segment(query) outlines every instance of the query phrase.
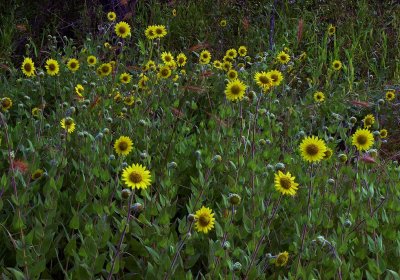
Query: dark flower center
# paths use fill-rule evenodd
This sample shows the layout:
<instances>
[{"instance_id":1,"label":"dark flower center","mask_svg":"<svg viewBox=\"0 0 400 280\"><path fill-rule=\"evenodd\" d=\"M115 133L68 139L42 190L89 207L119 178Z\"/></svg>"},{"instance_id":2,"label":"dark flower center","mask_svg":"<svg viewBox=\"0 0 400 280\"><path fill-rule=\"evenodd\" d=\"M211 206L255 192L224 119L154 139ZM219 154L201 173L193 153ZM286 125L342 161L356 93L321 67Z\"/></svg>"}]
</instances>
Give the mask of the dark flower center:
<instances>
[{"instance_id":1,"label":"dark flower center","mask_svg":"<svg viewBox=\"0 0 400 280\"><path fill-rule=\"evenodd\" d=\"M118 30L119 30L119 33L123 35L124 34L127 32L126 28L124 26L120 26Z\"/></svg>"},{"instance_id":2,"label":"dark flower center","mask_svg":"<svg viewBox=\"0 0 400 280\"><path fill-rule=\"evenodd\" d=\"M263 75L264 76L260 76L259 79L259 81L263 84L269 84L270 81L269 78Z\"/></svg>"},{"instance_id":3,"label":"dark flower center","mask_svg":"<svg viewBox=\"0 0 400 280\"><path fill-rule=\"evenodd\" d=\"M71 62L70 65L71 68L73 69L77 67L77 64L75 62Z\"/></svg>"},{"instance_id":4,"label":"dark flower center","mask_svg":"<svg viewBox=\"0 0 400 280\"><path fill-rule=\"evenodd\" d=\"M9 99L5 98L6 99L3 99L1 103L2 105L2 107L7 108L11 105L11 103Z\"/></svg>"},{"instance_id":5,"label":"dark flower center","mask_svg":"<svg viewBox=\"0 0 400 280\"><path fill-rule=\"evenodd\" d=\"M24 66L25 71L29 72L33 69L32 68L30 63L26 63Z\"/></svg>"},{"instance_id":6,"label":"dark flower center","mask_svg":"<svg viewBox=\"0 0 400 280\"><path fill-rule=\"evenodd\" d=\"M273 82L277 82L278 80L278 75L274 74L273 75L272 73L271 78Z\"/></svg>"},{"instance_id":7,"label":"dark flower center","mask_svg":"<svg viewBox=\"0 0 400 280\"><path fill-rule=\"evenodd\" d=\"M357 138L357 143L361 145L365 145L367 143L368 139L365 135L359 135Z\"/></svg>"},{"instance_id":8,"label":"dark flower center","mask_svg":"<svg viewBox=\"0 0 400 280\"><path fill-rule=\"evenodd\" d=\"M53 64L49 64L49 70L54 71L55 71L56 67L55 64L51 63Z\"/></svg>"},{"instance_id":9,"label":"dark flower center","mask_svg":"<svg viewBox=\"0 0 400 280\"><path fill-rule=\"evenodd\" d=\"M208 226L210 222L210 218L208 216L204 215L203 215L201 216L200 216L199 220L199 224L203 227L204 227Z\"/></svg>"},{"instance_id":10,"label":"dark flower center","mask_svg":"<svg viewBox=\"0 0 400 280\"><path fill-rule=\"evenodd\" d=\"M141 174L140 174L135 171L134 171L132 172L131 172L129 176L129 180L134 183L140 183L142 181L142 177Z\"/></svg>"},{"instance_id":11,"label":"dark flower center","mask_svg":"<svg viewBox=\"0 0 400 280\"><path fill-rule=\"evenodd\" d=\"M311 156L312 156L316 155L319 151L319 149L317 145L313 144L309 144L308 146L307 144L306 150L305 148L307 154Z\"/></svg>"},{"instance_id":12,"label":"dark flower center","mask_svg":"<svg viewBox=\"0 0 400 280\"><path fill-rule=\"evenodd\" d=\"M126 142L120 142L118 146L121 151L123 151L127 150L128 146L128 143Z\"/></svg>"},{"instance_id":13,"label":"dark flower center","mask_svg":"<svg viewBox=\"0 0 400 280\"><path fill-rule=\"evenodd\" d=\"M281 187L287 190L290 189L292 184L291 185L291 181L290 179L286 177L282 177L281 179L280 177L280 183Z\"/></svg>"},{"instance_id":14,"label":"dark flower center","mask_svg":"<svg viewBox=\"0 0 400 280\"><path fill-rule=\"evenodd\" d=\"M233 85L231 88L231 92L233 95L237 95L239 94L241 90L240 86L236 85Z\"/></svg>"}]
</instances>

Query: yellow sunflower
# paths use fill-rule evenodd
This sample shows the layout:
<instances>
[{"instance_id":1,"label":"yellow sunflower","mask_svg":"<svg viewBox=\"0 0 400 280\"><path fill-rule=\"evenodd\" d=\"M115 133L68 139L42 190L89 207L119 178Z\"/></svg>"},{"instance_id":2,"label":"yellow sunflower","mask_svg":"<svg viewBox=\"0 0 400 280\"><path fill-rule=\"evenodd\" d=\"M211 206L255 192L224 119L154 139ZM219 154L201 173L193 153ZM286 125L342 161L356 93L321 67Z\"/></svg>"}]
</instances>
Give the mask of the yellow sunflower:
<instances>
[{"instance_id":1,"label":"yellow sunflower","mask_svg":"<svg viewBox=\"0 0 400 280\"><path fill-rule=\"evenodd\" d=\"M318 102L319 103L324 101L325 100L325 96L322 92L318 91L319 92L315 92L313 97L314 97L315 102Z\"/></svg>"},{"instance_id":2,"label":"yellow sunflower","mask_svg":"<svg viewBox=\"0 0 400 280\"><path fill-rule=\"evenodd\" d=\"M226 87L225 92L226 98L231 101L239 100L243 99L247 86L241 81L237 79L235 80L229 81L229 82Z\"/></svg>"},{"instance_id":3,"label":"yellow sunflower","mask_svg":"<svg viewBox=\"0 0 400 280\"><path fill-rule=\"evenodd\" d=\"M282 64L287 64L290 60L290 56L288 54L283 51L281 51L277 56L277 60Z\"/></svg>"},{"instance_id":4,"label":"yellow sunflower","mask_svg":"<svg viewBox=\"0 0 400 280\"><path fill-rule=\"evenodd\" d=\"M156 25L154 31L155 29L155 33L157 37L157 38L161 38L167 35L167 31L165 26L163 25Z\"/></svg>"},{"instance_id":5,"label":"yellow sunflower","mask_svg":"<svg viewBox=\"0 0 400 280\"><path fill-rule=\"evenodd\" d=\"M31 174L31 178L32 180L36 180L40 179L43 176L44 172L42 169L37 169Z\"/></svg>"},{"instance_id":6,"label":"yellow sunflower","mask_svg":"<svg viewBox=\"0 0 400 280\"><path fill-rule=\"evenodd\" d=\"M6 111L11 108L13 103L12 104L12 100L8 97L5 97L1 99L1 107L3 111Z\"/></svg>"},{"instance_id":7,"label":"yellow sunflower","mask_svg":"<svg viewBox=\"0 0 400 280\"><path fill-rule=\"evenodd\" d=\"M116 19L116 13L114 12L108 12L107 15L107 19L110 21L115 21Z\"/></svg>"},{"instance_id":8,"label":"yellow sunflower","mask_svg":"<svg viewBox=\"0 0 400 280\"><path fill-rule=\"evenodd\" d=\"M322 160L324 156L327 149L327 148L324 141L315 136L309 136L304 139L303 140L300 145L300 150L302 158L306 161L313 162L317 162Z\"/></svg>"},{"instance_id":9,"label":"yellow sunflower","mask_svg":"<svg viewBox=\"0 0 400 280\"><path fill-rule=\"evenodd\" d=\"M76 72L79 68L80 67L79 62L77 59L73 58L72 58L68 60L67 65L68 69L73 72Z\"/></svg>"},{"instance_id":10,"label":"yellow sunflower","mask_svg":"<svg viewBox=\"0 0 400 280\"><path fill-rule=\"evenodd\" d=\"M229 71L232 67L232 63L228 61L224 61L222 64L222 69L226 71Z\"/></svg>"},{"instance_id":11,"label":"yellow sunflower","mask_svg":"<svg viewBox=\"0 0 400 280\"><path fill-rule=\"evenodd\" d=\"M237 56L237 52L236 50L232 48L232 49L227 50L226 52L226 56L232 59L235 59Z\"/></svg>"},{"instance_id":12,"label":"yellow sunflower","mask_svg":"<svg viewBox=\"0 0 400 280\"><path fill-rule=\"evenodd\" d=\"M21 68L24 74L28 77L34 76L35 74L35 68L34 63L31 58L25 58L22 64Z\"/></svg>"},{"instance_id":13,"label":"yellow sunflower","mask_svg":"<svg viewBox=\"0 0 400 280\"><path fill-rule=\"evenodd\" d=\"M330 148L328 146L324 154L323 159L325 160L330 159L333 154L333 150Z\"/></svg>"},{"instance_id":14,"label":"yellow sunflower","mask_svg":"<svg viewBox=\"0 0 400 280\"><path fill-rule=\"evenodd\" d=\"M125 73L122 73L119 77L120 82L126 84L130 83L132 77L129 73L123 72Z\"/></svg>"},{"instance_id":15,"label":"yellow sunflower","mask_svg":"<svg viewBox=\"0 0 400 280\"><path fill-rule=\"evenodd\" d=\"M287 251L285 251L283 252L278 254L278 255L275 260L275 266L280 267L278 266L282 267L286 265L288 261L289 257L289 255Z\"/></svg>"},{"instance_id":16,"label":"yellow sunflower","mask_svg":"<svg viewBox=\"0 0 400 280\"><path fill-rule=\"evenodd\" d=\"M234 80L238 78L238 72L236 70L232 69L228 71L227 75L229 80Z\"/></svg>"},{"instance_id":17,"label":"yellow sunflower","mask_svg":"<svg viewBox=\"0 0 400 280\"><path fill-rule=\"evenodd\" d=\"M102 63L98 69L98 73L100 73L100 76L104 77L110 75L112 71L112 65L109 63L103 63L103 65Z\"/></svg>"},{"instance_id":18,"label":"yellow sunflower","mask_svg":"<svg viewBox=\"0 0 400 280\"><path fill-rule=\"evenodd\" d=\"M42 111L40 108L36 107L34 107L31 112L33 114L31 115L37 118L41 115L41 111Z\"/></svg>"},{"instance_id":19,"label":"yellow sunflower","mask_svg":"<svg viewBox=\"0 0 400 280\"><path fill-rule=\"evenodd\" d=\"M342 65L341 61L337 60L334 60L332 63L332 68L337 71L339 71L342 67Z\"/></svg>"},{"instance_id":20,"label":"yellow sunflower","mask_svg":"<svg viewBox=\"0 0 400 280\"><path fill-rule=\"evenodd\" d=\"M149 80L150 79L146 76L144 75L139 79L138 84L139 89L145 90L149 88L148 87L147 83Z\"/></svg>"},{"instance_id":21,"label":"yellow sunflower","mask_svg":"<svg viewBox=\"0 0 400 280\"><path fill-rule=\"evenodd\" d=\"M151 183L151 176L150 171L140 164L133 164L130 166L126 167L123 171L122 175L122 179L127 186L133 189L146 189Z\"/></svg>"},{"instance_id":22,"label":"yellow sunflower","mask_svg":"<svg viewBox=\"0 0 400 280\"><path fill-rule=\"evenodd\" d=\"M373 115L372 114L368 114L368 115L364 117L363 121L364 125L365 128L369 128L375 123L375 119Z\"/></svg>"},{"instance_id":23,"label":"yellow sunflower","mask_svg":"<svg viewBox=\"0 0 400 280\"><path fill-rule=\"evenodd\" d=\"M66 130L68 133L72 133L75 129L75 123L73 119L69 117L65 118L63 118L60 122L62 128Z\"/></svg>"},{"instance_id":24,"label":"yellow sunflower","mask_svg":"<svg viewBox=\"0 0 400 280\"><path fill-rule=\"evenodd\" d=\"M157 36L155 29L157 28L153 25L149 26L148 26L145 31L145 35L147 39L152 40L158 37Z\"/></svg>"},{"instance_id":25,"label":"yellow sunflower","mask_svg":"<svg viewBox=\"0 0 400 280\"><path fill-rule=\"evenodd\" d=\"M135 100L133 95L130 95L124 98L124 104L131 106L134 104Z\"/></svg>"},{"instance_id":26,"label":"yellow sunflower","mask_svg":"<svg viewBox=\"0 0 400 280\"><path fill-rule=\"evenodd\" d=\"M335 34L336 30L335 26L334 26L331 24L329 24L328 29L327 28L328 34L329 36L333 36Z\"/></svg>"},{"instance_id":27,"label":"yellow sunflower","mask_svg":"<svg viewBox=\"0 0 400 280\"><path fill-rule=\"evenodd\" d=\"M247 52L247 48L244 46L240 46L238 49L238 54L242 57L246 56Z\"/></svg>"},{"instance_id":28,"label":"yellow sunflower","mask_svg":"<svg viewBox=\"0 0 400 280\"><path fill-rule=\"evenodd\" d=\"M97 62L97 58L95 56L91 55L89 57L88 55L87 62L90 66L94 66Z\"/></svg>"},{"instance_id":29,"label":"yellow sunflower","mask_svg":"<svg viewBox=\"0 0 400 280\"><path fill-rule=\"evenodd\" d=\"M115 25L115 31L118 37L123 38L125 38L131 35L131 29L129 24L123 21L121 21Z\"/></svg>"},{"instance_id":30,"label":"yellow sunflower","mask_svg":"<svg viewBox=\"0 0 400 280\"><path fill-rule=\"evenodd\" d=\"M202 232L206 234L212 229L214 228L215 220L214 216L215 214L216 213L212 213L212 209L202 206L202 208L196 211L195 216L196 220L195 224L195 228L198 232Z\"/></svg>"},{"instance_id":31,"label":"yellow sunflower","mask_svg":"<svg viewBox=\"0 0 400 280\"><path fill-rule=\"evenodd\" d=\"M220 60L216 60L213 62L213 66L218 69L222 69L222 62Z\"/></svg>"},{"instance_id":32,"label":"yellow sunflower","mask_svg":"<svg viewBox=\"0 0 400 280\"><path fill-rule=\"evenodd\" d=\"M162 66L164 67L161 67L157 75L157 77L161 78L166 79L171 76L172 71L171 71L170 67L166 66Z\"/></svg>"},{"instance_id":33,"label":"yellow sunflower","mask_svg":"<svg viewBox=\"0 0 400 280\"><path fill-rule=\"evenodd\" d=\"M385 97L387 101L393 101L395 98L395 91L387 91Z\"/></svg>"},{"instance_id":34,"label":"yellow sunflower","mask_svg":"<svg viewBox=\"0 0 400 280\"><path fill-rule=\"evenodd\" d=\"M298 183L295 183L295 177L292 177L290 173L288 171L285 175L283 172L279 171L275 175L274 179L275 185L275 189L279 192L284 195L289 195L293 196L295 195L299 185Z\"/></svg>"},{"instance_id":35,"label":"yellow sunflower","mask_svg":"<svg viewBox=\"0 0 400 280\"><path fill-rule=\"evenodd\" d=\"M277 70L272 70L268 72L267 73L272 83L272 86L279 86L283 79L283 76L281 72Z\"/></svg>"},{"instance_id":36,"label":"yellow sunflower","mask_svg":"<svg viewBox=\"0 0 400 280\"><path fill-rule=\"evenodd\" d=\"M357 150L362 151L368 150L374 143L374 141L373 134L367 129L360 129L360 128L353 134L352 139L352 145L356 146Z\"/></svg>"},{"instance_id":37,"label":"yellow sunflower","mask_svg":"<svg viewBox=\"0 0 400 280\"><path fill-rule=\"evenodd\" d=\"M187 58L185 54L184 53L180 53L179 55L178 53L177 60L177 65L180 67L186 66L185 65L187 61Z\"/></svg>"},{"instance_id":38,"label":"yellow sunflower","mask_svg":"<svg viewBox=\"0 0 400 280\"><path fill-rule=\"evenodd\" d=\"M81 84L77 84L77 86L75 86L75 91L78 96L82 98L83 96L84 88Z\"/></svg>"},{"instance_id":39,"label":"yellow sunflower","mask_svg":"<svg viewBox=\"0 0 400 280\"><path fill-rule=\"evenodd\" d=\"M200 54L199 62L204 65L209 63L211 59L211 53L207 50L203 50Z\"/></svg>"},{"instance_id":40,"label":"yellow sunflower","mask_svg":"<svg viewBox=\"0 0 400 280\"><path fill-rule=\"evenodd\" d=\"M257 72L254 77L254 79L259 87L264 90L268 90L271 86L272 88L272 81L269 74L265 72Z\"/></svg>"},{"instance_id":41,"label":"yellow sunflower","mask_svg":"<svg viewBox=\"0 0 400 280\"><path fill-rule=\"evenodd\" d=\"M173 64L174 60L174 58L172 54L170 53L172 52L164 52L161 54L161 58L165 65L169 65Z\"/></svg>"},{"instance_id":42,"label":"yellow sunflower","mask_svg":"<svg viewBox=\"0 0 400 280\"><path fill-rule=\"evenodd\" d=\"M380 133L380 137L382 138L386 138L388 135L388 131L386 129L382 129L378 132Z\"/></svg>"},{"instance_id":43,"label":"yellow sunflower","mask_svg":"<svg viewBox=\"0 0 400 280\"><path fill-rule=\"evenodd\" d=\"M46 60L46 64L45 67L47 71L47 74L51 76L57 75L59 72L59 65L57 61L53 59L50 59Z\"/></svg>"},{"instance_id":44,"label":"yellow sunflower","mask_svg":"<svg viewBox=\"0 0 400 280\"><path fill-rule=\"evenodd\" d=\"M125 156L129 154L132 151L133 147L133 143L131 139L129 137L125 136L121 136L115 141L114 146L114 148L117 154L120 155Z\"/></svg>"},{"instance_id":45,"label":"yellow sunflower","mask_svg":"<svg viewBox=\"0 0 400 280\"><path fill-rule=\"evenodd\" d=\"M219 24L221 27L225 27L227 25L227 21L225 20L221 20Z\"/></svg>"}]
</instances>

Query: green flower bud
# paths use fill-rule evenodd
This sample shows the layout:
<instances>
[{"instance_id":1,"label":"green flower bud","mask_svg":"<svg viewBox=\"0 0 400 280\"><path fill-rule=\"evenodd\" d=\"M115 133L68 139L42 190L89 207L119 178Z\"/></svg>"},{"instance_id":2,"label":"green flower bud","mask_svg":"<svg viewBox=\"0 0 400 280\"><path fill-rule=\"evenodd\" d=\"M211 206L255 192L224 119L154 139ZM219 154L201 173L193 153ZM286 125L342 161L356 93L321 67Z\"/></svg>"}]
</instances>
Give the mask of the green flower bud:
<instances>
[{"instance_id":1,"label":"green flower bud","mask_svg":"<svg viewBox=\"0 0 400 280\"><path fill-rule=\"evenodd\" d=\"M241 201L241 197L237 194L230 194L228 198L229 198L229 202L233 205L235 206L240 204Z\"/></svg>"},{"instance_id":2,"label":"green flower bud","mask_svg":"<svg viewBox=\"0 0 400 280\"><path fill-rule=\"evenodd\" d=\"M275 166L275 170L277 170L284 171L285 169L285 165L282 163L277 163Z\"/></svg>"},{"instance_id":3,"label":"green flower bud","mask_svg":"<svg viewBox=\"0 0 400 280\"><path fill-rule=\"evenodd\" d=\"M129 198L131 194L131 190L129 189L123 189L121 193L122 198L125 199Z\"/></svg>"},{"instance_id":4,"label":"green flower bud","mask_svg":"<svg viewBox=\"0 0 400 280\"><path fill-rule=\"evenodd\" d=\"M338 157L341 162L344 163L348 160L348 158L346 154L339 154Z\"/></svg>"}]
</instances>

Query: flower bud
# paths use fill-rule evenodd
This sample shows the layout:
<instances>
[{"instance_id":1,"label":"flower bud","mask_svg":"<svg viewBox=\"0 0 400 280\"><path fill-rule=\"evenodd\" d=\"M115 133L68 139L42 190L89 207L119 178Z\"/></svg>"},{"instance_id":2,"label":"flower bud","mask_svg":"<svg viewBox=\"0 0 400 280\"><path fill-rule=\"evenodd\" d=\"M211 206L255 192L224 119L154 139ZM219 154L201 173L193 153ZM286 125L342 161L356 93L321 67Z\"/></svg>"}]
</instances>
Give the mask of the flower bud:
<instances>
[{"instance_id":1,"label":"flower bud","mask_svg":"<svg viewBox=\"0 0 400 280\"><path fill-rule=\"evenodd\" d=\"M201 151L199 150L198 149L195 153L196 158L199 160L201 159Z\"/></svg>"},{"instance_id":2,"label":"flower bud","mask_svg":"<svg viewBox=\"0 0 400 280\"><path fill-rule=\"evenodd\" d=\"M355 124L357 122L357 118L353 116L354 117L352 117L349 119L350 123Z\"/></svg>"},{"instance_id":3,"label":"flower bud","mask_svg":"<svg viewBox=\"0 0 400 280\"><path fill-rule=\"evenodd\" d=\"M241 197L237 194L230 194L228 198L230 203L235 206L240 204L241 200Z\"/></svg>"},{"instance_id":4,"label":"flower bud","mask_svg":"<svg viewBox=\"0 0 400 280\"><path fill-rule=\"evenodd\" d=\"M230 249L231 245L230 247L230 242L229 241L225 241L222 245L222 247L225 251L226 250Z\"/></svg>"},{"instance_id":5,"label":"flower bud","mask_svg":"<svg viewBox=\"0 0 400 280\"><path fill-rule=\"evenodd\" d=\"M275 170L277 170L284 171L285 169L285 165L282 163L277 163L275 166Z\"/></svg>"},{"instance_id":6,"label":"flower bud","mask_svg":"<svg viewBox=\"0 0 400 280\"><path fill-rule=\"evenodd\" d=\"M111 154L110 156L109 154L109 160L111 161L115 160L115 155Z\"/></svg>"},{"instance_id":7,"label":"flower bud","mask_svg":"<svg viewBox=\"0 0 400 280\"><path fill-rule=\"evenodd\" d=\"M126 162L124 162L121 164L122 168L126 168L128 165L128 163Z\"/></svg>"},{"instance_id":8,"label":"flower bud","mask_svg":"<svg viewBox=\"0 0 400 280\"><path fill-rule=\"evenodd\" d=\"M215 155L212 160L214 161L212 162L221 162L222 161L222 157L219 155Z\"/></svg>"},{"instance_id":9,"label":"flower bud","mask_svg":"<svg viewBox=\"0 0 400 280\"><path fill-rule=\"evenodd\" d=\"M122 198L125 199L129 198L131 194L131 190L129 189L123 189L121 193Z\"/></svg>"},{"instance_id":10,"label":"flower bud","mask_svg":"<svg viewBox=\"0 0 400 280\"><path fill-rule=\"evenodd\" d=\"M335 180L331 178L330 179L329 178L327 182L329 183L327 184L333 185L335 182Z\"/></svg>"},{"instance_id":11,"label":"flower bud","mask_svg":"<svg viewBox=\"0 0 400 280\"><path fill-rule=\"evenodd\" d=\"M102 132L105 134L109 134L109 132L110 132L108 128L104 128Z\"/></svg>"},{"instance_id":12,"label":"flower bud","mask_svg":"<svg viewBox=\"0 0 400 280\"><path fill-rule=\"evenodd\" d=\"M195 215L193 214L189 214L187 218L188 222L194 222L196 219Z\"/></svg>"},{"instance_id":13,"label":"flower bud","mask_svg":"<svg viewBox=\"0 0 400 280\"><path fill-rule=\"evenodd\" d=\"M235 264L234 262L233 269L235 271L240 271L242 268L242 266L240 262L236 262Z\"/></svg>"},{"instance_id":14,"label":"flower bud","mask_svg":"<svg viewBox=\"0 0 400 280\"><path fill-rule=\"evenodd\" d=\"M173 169L177 168L177 163L175 162L171 162L167 164L167 168L169 169Z\"/></svg>"},{"instance_id":15,"label":"flower bud","mask_svg":"<svg viewBox=\"0 0 400 280\"><path fill-rule=\"evenodd\" d=\"M344 163L346 162L348 158L346 154L339 154L338 157L341 162Z\"/></svg>"},{"instance_id":16,"label":"flower bud","mask_svg":"<svg viewBox=\"0 0 400 280\"><path fill-rule=\"evenodd\" d=\"M383 105L385 103L384 99L379 99L378 102L379 105Z\"/></svg>"},{"instance_id":17,"label":"flower bud","mask_svg":"<svg viewBox=\"0 0 400 280\"><path fill-rule=\"evenodd\" d=\"M348 228L352 226L352 222L348 219L346 219L344 223L344 227Z\"/></svg>"},{"instance_id":18,"label":"flower bud","mask_svg":"<svg viewBox=\"0 0 400 280\"><path fill-rule=\"evenodd\" d=\"M138 214L142 212L144 208L142 204L140 203L135 203L131 206L131 210L136 214Z\"/></svg>"}]
</instances>

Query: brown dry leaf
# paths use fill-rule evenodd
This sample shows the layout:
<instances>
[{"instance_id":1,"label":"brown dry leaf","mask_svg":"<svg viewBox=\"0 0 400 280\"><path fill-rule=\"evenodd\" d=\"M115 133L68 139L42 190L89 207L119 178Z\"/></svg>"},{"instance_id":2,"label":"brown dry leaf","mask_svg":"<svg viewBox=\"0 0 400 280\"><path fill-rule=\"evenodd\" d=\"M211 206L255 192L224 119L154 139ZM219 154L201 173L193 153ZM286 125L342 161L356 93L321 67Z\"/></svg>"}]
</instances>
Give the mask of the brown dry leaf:
<instances>
[{"instance_id":1,"label":"brown dry leaf","mask_svg":"<svg viewBox=\"0 0 400 280\"><path fill-rule=\"evenodd\" d=\"M120 4L124 6L127 6L128 4L128 0L120 0Z\"/></svg>"},{"instance_id":2,"label":"brown dry leaf","mask_svg":"<svg viewBox=\"0 0 400 280\"><path fill-rule=\"evenodd\" d=\"M244 18L243 18L242 22L244 30L247 31L249 29L250 25L249 19L246 17Z\"/></svg>"},{"instance_id":3,"label":"brown dry leaf","mask_svg":"<svg viewBox=\"0 0 400 280\"><path fill-rule=\"evenodd\" d=\"M189 51L196 51L200 49L205 49L209 47L209 44L207 43L201 43L196 45L195 45L190 48L189 47Z\"/></svg>"},{"instance_id":4,"label":"brown dry leaf","mask_svg":"<svg viewBox=\"0 0 400 280\"><path fill-rule=\"evenodd\" d=\"M197 86L189 85L187 85L182 88L185 90L190 91L198 93L204 92L205 90L204 88Z\"/></svg>"},{"instance_id":5,"label":"brown dry leaf","mask_svg":"<svg viewBox=\"0 0 400 280\"><path fill-rule=\"evenodd\" d=\"M21 32L23 32L27 31L27 26L23 24L17 24L16 27L17 30Z\"/></svg>"},{"instance_id":6,"label":"brown dry leaf","mask_svg":"<svg viewBox=\"0 0 400 280\"><path fill-rule=\"evenodd\" d=\"M300 19L298 23L297 39L297 42L300 43L302 39L303 33L304 22L303 19Z\"/></svg>"},{"instance_id":7,"label":"brown dry leaf","mask_svg":"<svg viewBox=\"0 0 400 280\"><path fill-rule=\"evenodd\" d=\"M126 20L132 18L133 14L132 12L127 12L129 13L126 13L123 19L124 20Z\"/></svg>"},{"instance_id":8,"label":"brown dry leaf","mask_svg":"<svg viewBox=\"0 0 400 280\"><path fill-rule=\"evenodd\" d=\"M371 104L367 102L363 101L355 100L353 100L349 102L352 103L350 104L357 106L363 107L367 107L371 106Z\"/></svg>"}]
</instances>

